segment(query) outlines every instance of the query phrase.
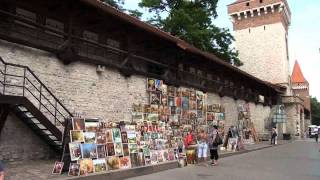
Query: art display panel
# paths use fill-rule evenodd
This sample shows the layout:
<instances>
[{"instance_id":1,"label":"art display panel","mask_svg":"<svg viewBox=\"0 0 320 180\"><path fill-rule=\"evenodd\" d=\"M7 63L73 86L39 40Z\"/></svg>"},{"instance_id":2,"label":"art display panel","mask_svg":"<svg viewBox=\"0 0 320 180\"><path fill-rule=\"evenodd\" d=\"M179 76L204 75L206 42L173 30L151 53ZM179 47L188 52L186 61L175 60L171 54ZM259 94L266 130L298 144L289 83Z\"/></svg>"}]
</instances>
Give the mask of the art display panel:
<instances>
[{"instance_id":1,"label":"art display panel","mask_svg":"<svg viewBox=\"0 0 320 180\"><path fill-rule=\"evenodd\" d=\"M125 119L118 121L108 121L90 118L72 118L72 125L73 129L70 132L70 141L69 146L71 161L69 168L69 176L75 176L79 175L81 176L96 172L103 172L120 169L125 169L149 165L178 160L181 154L177 152L178 146L188 131L193 130L197 132L198 128L206 128L216 122L220 126L221 122L225 120L224 109L218 104L207 104L207 95L201 91L195 89L182 87L177 88L173 86L167 85L161 80L149 78L147 80L148 104L132 104L131 120Z\"/></svg>"}]
</instances>

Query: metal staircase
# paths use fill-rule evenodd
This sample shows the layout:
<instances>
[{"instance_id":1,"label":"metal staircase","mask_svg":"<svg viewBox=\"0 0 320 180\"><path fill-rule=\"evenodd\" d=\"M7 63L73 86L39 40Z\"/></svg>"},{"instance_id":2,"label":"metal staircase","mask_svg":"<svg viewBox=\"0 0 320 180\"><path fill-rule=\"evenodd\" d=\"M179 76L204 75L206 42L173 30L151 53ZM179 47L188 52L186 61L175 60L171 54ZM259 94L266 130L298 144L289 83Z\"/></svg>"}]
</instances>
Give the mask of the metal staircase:
<instances>
[{"instance_id":1,"label":"metal staircase","mask_svg":"<svg viewBox=\"0 0 320 180\"><path fill-rule=\"evenodd\" d=\"M65 119L72 117L72 115L69 111L55 96L33 72L29 67L5 62L0 56L0 105L9 107L9 111L13 113L29 127L54 150L61 153L63 149L63 135L65 124ZM6 118L1 118L0 121L5 121Z\"/></svg>"}]
</instances>

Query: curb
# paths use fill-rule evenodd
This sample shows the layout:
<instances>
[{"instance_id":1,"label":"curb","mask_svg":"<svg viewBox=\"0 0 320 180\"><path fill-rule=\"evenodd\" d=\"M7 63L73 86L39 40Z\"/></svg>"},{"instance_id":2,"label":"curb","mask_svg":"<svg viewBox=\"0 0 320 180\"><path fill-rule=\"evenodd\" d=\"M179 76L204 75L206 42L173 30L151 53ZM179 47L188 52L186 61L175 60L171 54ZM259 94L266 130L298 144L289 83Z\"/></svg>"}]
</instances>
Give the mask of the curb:
<instances>
[{"instance_id":1,"label":"curb","mask_svg":"<svg viewBox=\"0 0 320 180\"><path fill-rule=\"evenodd\" d=\"M65 180L106 180L104 179L113 180L120 180L124 179L129 178L151 174L167 170L172 169L178 168L178 162L176 161L172 161L170 162L166 162L155 165L151 165L121 170L117 170L101 173L94 174L85 176L71 177L67 177L63 179Z\"/></svg>"},{"instance_id":2,"label":"curb","mask_svg":"<svg viewBox=\"0 0 320 180\"><path fill-rule=\"evenodd\" d=\"M253 149L249 150L244 150L231 153L227 153L223 154L220 155L220 158L230 157L231 156L243 154L247 153L261 150L270 148L277 147L288 144L292 143L294 141L289 141L287 142L282 144L274 145L270 145L263 147Z\"/></svg>"}]
</instances>

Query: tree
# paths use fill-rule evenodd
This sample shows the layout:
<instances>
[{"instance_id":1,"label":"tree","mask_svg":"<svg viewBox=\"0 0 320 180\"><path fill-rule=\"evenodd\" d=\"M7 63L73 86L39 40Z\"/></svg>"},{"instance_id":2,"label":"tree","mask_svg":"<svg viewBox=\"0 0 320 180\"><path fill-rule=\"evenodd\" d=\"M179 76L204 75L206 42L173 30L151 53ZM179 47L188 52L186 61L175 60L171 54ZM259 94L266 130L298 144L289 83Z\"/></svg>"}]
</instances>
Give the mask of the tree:
<instances>
[{"instance_id":1,"label":"tree","mask_svg":"<svg viewBox=\"0 0 320 180\"><path fill-rule=\"evenodd\" d=\"M128 10L123 8L124 2L126 0L100 0L103 2L106 4L107 4L119 10L127 13L132 16L141 19L139 18L143 15L142 14L140 11L136 10Z\"/></svg>"},{"instance_id":2,"label":"tree","mask_svg":"<svg viewBox=\"0 0 320 180\"><path fill-rule=\"evenodd\" d=\"M155 26L176 36L204 51L211 52L227 62L232 63L237 66L241 66L242 64L238 57L238 52L230 46L234 40L228 29L220 28L216 26L211 21L218 16L216 10L218 0L142 0L139 4L140 7L147 8L150 13L155 13L154 17L150 18L148 22Z\"/></svg>"},{"instance_id":3,"label":"tree","mask_svg":"<svg viewBox=\"0 0 320 180\"><path fill-rule=\"evenodd\" d=\"M100 0L103 2L117 9L122 10L123 10L123 6L122 5L124 4L124 0Z\"/></svg>"},{"instance_id":4,"label":"tree","mask_svg":"<svg viewBox=\"0 0 320 180\"><path fill-rule=\"evenodd\" d=\"M311 108L312 120L312 124L316 125L320 125L320 104L317 99L316 97L312 97L311 100Z\"/></svg>"}]
</instances>

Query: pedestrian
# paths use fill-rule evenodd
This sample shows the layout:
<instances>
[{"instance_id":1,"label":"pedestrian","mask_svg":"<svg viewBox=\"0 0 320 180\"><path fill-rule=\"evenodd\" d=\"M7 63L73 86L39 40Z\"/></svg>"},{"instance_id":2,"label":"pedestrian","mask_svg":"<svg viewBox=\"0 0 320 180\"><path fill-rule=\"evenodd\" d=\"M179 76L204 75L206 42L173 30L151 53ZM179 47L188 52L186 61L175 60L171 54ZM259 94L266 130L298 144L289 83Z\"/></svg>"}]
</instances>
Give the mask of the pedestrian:
<instances>
[{"instance_id":1,"label":"pedestrian","mask_svg":"<svg viewBox=\"0 0 320 180\"><path fill-rule=\"evenodd\" d=\"M198 160L199 164L204 164L202 165L208 166L207 162L206 164L207 159L208 147L207 141L208 143L208 138L207 133L205 133L204 129L201 129L199 134L198 135L197 139L198 141Z\"/></svg>"},{"instance_id":2,"label":"pedestrian","mask_svg":"<svg viewBox=\"0 0 320 180\"><path fill-rule=\"evenodd\" d=\"M318 142L318 137L320 133L320 129L319 127L316 133L315 134L315 138L317 144Z\"/></svg>"},{"instance_id":3,"label":"pedestrian","mask_svg":"<svg viewBox=\"0 0 320 180\"><path fill-rule=\"evenodd\" d=\"M0 160L0 180L4 180L4 167L2 163L1 162Z\"/></svg>"},{"instance_id":4,"label":"pedestrian","mask_svg":"<svg viewBox=\"0 0 320 180\"><path fill-rule=\"evenodd\" d=\"M210 132L209 136L208 140L209 139L210 156L211 161L212 159L211 165L215 166L218 165L218 161L219 157L218 152L218 147L221 143L222 145L222 140L218 132L218 127L215 125L214 125Z\"/></svg>"},{"instance_id":5,"label":"pedestrian","mask_svg":"<svg viewBox=\"0 0 320 180\"><path fill-rule=\"evenodd\" d=\"M184 144L185 148L188 148L188 146L193 144L193 131L191 130L190 129L187 135L184 139Z\"/></svg>"},{"instance_id":6,"label":"pedestrian","mask_svg":"<svg viewBox=\"0 0 320 180\"><path fill-rule=\"evenodd\" d=\"M277 138L276 128L274 128L276 127L272 128L271 137L271 145L275 145L276 143L276 136Z\"/></svg>"}]
</instances>

